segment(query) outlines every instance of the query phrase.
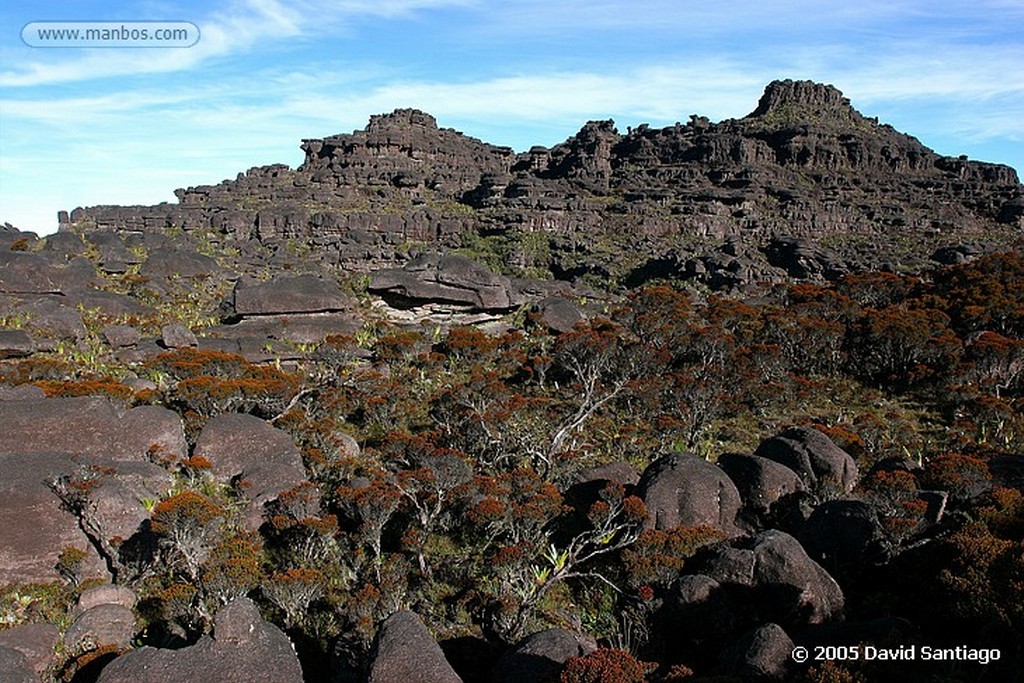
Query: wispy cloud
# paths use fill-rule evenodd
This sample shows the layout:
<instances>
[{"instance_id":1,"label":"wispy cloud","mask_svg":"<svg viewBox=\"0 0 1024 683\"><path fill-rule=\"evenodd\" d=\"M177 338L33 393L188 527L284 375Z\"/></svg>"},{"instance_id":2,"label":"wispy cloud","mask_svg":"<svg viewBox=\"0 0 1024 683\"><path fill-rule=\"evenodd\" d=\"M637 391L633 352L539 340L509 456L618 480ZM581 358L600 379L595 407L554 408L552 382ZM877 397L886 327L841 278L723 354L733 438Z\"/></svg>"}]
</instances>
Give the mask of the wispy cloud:
<instances>
[{"instance_id":1,"label":"wispy cloud","mask_svg":"<svg viewBox=\"0 0 1024 683\"><path fill-rule=\"evenodd\" d=\"M374 2L360 0L339 3L326 0L304 0L286 4L276 0L235 0L227 8L215 11L204 17L182 17L200 26L201 38L194 47L169 49L106 49L82 54L77 50L47 50L42 56L38 50L29 52L36 58L22 61L16 67L0 72L0 87L26 87L142 74L174 72L193 68L210 59L257 48L268 48L278 41L294 39L313 33L320 33L334 25L341 25L359 16L396 17L431 8L468 5L467 0L381 0Z\"/></svg>"}]
</instances>

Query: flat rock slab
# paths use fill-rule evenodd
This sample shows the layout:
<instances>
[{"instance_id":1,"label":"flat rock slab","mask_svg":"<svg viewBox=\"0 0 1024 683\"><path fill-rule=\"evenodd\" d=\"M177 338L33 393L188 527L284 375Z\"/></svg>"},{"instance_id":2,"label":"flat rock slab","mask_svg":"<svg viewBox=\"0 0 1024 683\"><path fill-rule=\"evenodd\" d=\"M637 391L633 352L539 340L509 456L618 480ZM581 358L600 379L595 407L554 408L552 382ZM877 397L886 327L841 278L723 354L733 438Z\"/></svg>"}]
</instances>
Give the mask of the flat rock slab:
<instances>
[{"instance_id":1,"label":"flat rock slab","mask_svg":"<svg viewBox=\"0 0 1024 683\"><path fill-rule=\"evenodd\" d=\"M27 332L20 330L0 330L0 359L24 357L31 355L35 350L35 344Z\"/></svg>"},{"instance_id":2,"label":"flat rock slab","mask_svg":"<svg viewBox=\"0 0 1024 683\"><path fill-rule=\"evenodd\" d=\"M55 625L40 623L29 623L20 625L0 632L0 648L7 648L21 652L25 656L36 675L41 677L53 663L55 648L61 639L60 631Z\"/></svg>"},{"instance_id":3,"label":"flat rock slab","mask_svg":"<svg viewBox=\"0 0 1024 683\"><path fill-rule=\"evenodd\" d=\"M54 568L61 550L70 546L86 553L81 573L90 577L107 577L106 568L79 527L74 517L62 509L59 499L47 486L46 482L52 478L76 469L77 465L68 454L13 454L0 452L0 529L4 530L3 539L0 543L0 583L33 582L45 583L61 579Z\"/></svg>"},{"instance_id":4,"label":"flat rock slab","mask_svg":"<svg viewBox=\"0 0 1024 683\"><path fill-rule=\"evenodd\" d=\"M237 282L233 294L232 302L235 314L239 316L252 316L297 313L310 313L348 310L353 307L353 301L342 293L336 282L311 275L283 276L264 283L255 283L247 279L242 279Z\"/></svg>"},{"instance_id":5,"label":"flat rock slab","mask_svg":"<svg viewBox=\"0 0 1024 683\"><path fill-rule=\"evenodd\" d=\"M180 417L171 410L155 406L141 406L124 412L106 397L87 396L82 397L0 402L0 423L5 427L0 433L0 453L64 453L76 455L97 455L110 460L147 461L147 453L152 447L177 457L186 457L188 450Z\"/></svg>"},{"instance_id":6,"label":"flat rock slab","mask_svg":"<svg viewBox=\"0 0 1024 683\"><path fill-rule=\"evenodd\" d=\"M465 257L452 254L425 254L407 263L401 268L385 269L374 272L368 291L382 296L390 305L403 308L430 302L465 307L471 310L506 310L513 305L511 281L507 277L496 275L484 266Z\"/></svg>"}]
</instances>

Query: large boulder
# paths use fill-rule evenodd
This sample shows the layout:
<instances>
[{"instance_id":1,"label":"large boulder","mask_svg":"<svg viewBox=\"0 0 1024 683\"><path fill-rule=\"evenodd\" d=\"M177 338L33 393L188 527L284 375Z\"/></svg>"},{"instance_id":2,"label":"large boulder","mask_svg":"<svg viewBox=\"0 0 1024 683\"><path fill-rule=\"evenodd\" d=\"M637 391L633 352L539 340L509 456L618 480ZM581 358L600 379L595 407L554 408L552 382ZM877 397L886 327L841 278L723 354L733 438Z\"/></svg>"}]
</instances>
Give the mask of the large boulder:
<instances>
[{"instance_id":1,"label":"large boulder","mask_svg":"<svg viewBox=\"0 0 1024 683\"><path fill-rule=\"evenodd\" d=\"M448 663L441 649L418 616L410 611L400 611L387 618L382 624L377 634L370 657L369 683L386 683L421 680L433 683L461 683L462 679L457 675Z\"/></svg>"},{"instance_id":2,"label":"large boulder","mask_svg":"<svg viewBox=\"0 0 1024 683\"><path fill-rule=\"evenodd\" d=\"M570 657L585 656L596 649L595 645L564 629L553 628L527 636L499 659L495 666L491 679L491 683L557 683L564 664Z\"/></svg>"},{"instance_id":3,"label":"large boulder","mask_svg":"<svg viewBox=\"0 0 1024 683\"><path fill-rule=\"evenodd\" d=\"M816 429L804 427L792 427L762 442L754 454L782 464L795 471L808 489L830 497L848 494L857 483L858 469L855 460L824 434Z\"/></svg>"},{"instance_id":4,"label":"large boulder","mask_svg":"<svg viewBox=\"0 0 1024 683\"><path fill-rule=\"evenodd\" d=\"M730 453L720 455L717 463L735 484L740 493L745 508L756 514L763 514L769 511L771 505L781 498L792 493L805 490L803 483L794 471L782 464L759 456Z\"/></svg>"},{"instance_id":5,"label":"large boulder","mask_svg":"<svg viewBox=\"0 0 1024 683\"><path fill-rule=\"evenodd\" d=\"M131 538L148 515L140 499L157 498L167 490L172 480L168 472L147 460L150 450L181 458L188 451L180 418L172 411L151 405L122 412L109 400L100 396L54 399L0 400L0 421L6 426L0 433L0 525L7 530L0 548L0 581L52 581L60 578L54 567L61 551L70 546L87 553L80 567L84 577L106 577L106 569L74 517L64 509L49 484L62 477L87 478L94 482L90 495L97 521L107 540Z\"/></svg>"},{"instance_id":6,"label":"large boulder","mask_svg":"<svg viewBox=\"0 0 1024 683\"><path fill-rule=\"evenodd\" d=\"M397 308L403 308L430 303L449 305L470 310L506 310L514 305L510 280L503 276L496 275L484 266L462 256L451 254L444 255L432 253L420 256L406 263L403 267L380 270L374 273L369 288L370 292L381 296L391 305Z\"/></svg>"},{"instance_id":7,"label":"large boulder","mask_svg":"<svg viewBox=\"0 0 1024 683\"><path fill-rule=\"evenodd\" d=\"M266 282L260 283L243 278L236 283L232 298L233 312L238 316L247 316L344 311L352 308L352 301L342 293L336 282L311 275L282 276Z\"/></svg>"},{"instance_id":8,"label":"large boulder","mask_svg":"<svg viewBox=\"0 0 1024 683\"><path fill-rule=\"evenodd\" d=\"M106 567L73 516L63 510L59 499L46 485L51 479L76 470L77 466L68 454L10 453L0 450L0 529L4 529L3 540L0 544L0 584L11 582L44 583L59 580L61 575L54 569L62 549L73 547L85 553L80 569L82 577L108 578Z\"/></svg>"},{"instance_id":9,"label":"large boulder","mask_svg":"<svg viewBox=\"0 0 1024 683\"><path fill-rule=\"evenodd\" d=\"M225 479L238 481L242 492L250 502L245 522L252 529L258 528L262 522L263 505L277 497L279 493L297 486L307 480L301 454L289 434L254 416L243 414L226 414L212 418L204 427L196 440L195 453L209 459L214 474Z\"/></svg>"},{"instance_id":10,"label":"large boulder","mask_svg":"<svg viewBox=\"0 0 1024 683\"><path fill-rule=\"evenodd\" d=\"M844 596L838 584L824 569L810 558L796 539L781 531L769 530L752 537L738 540L711 549L694 560L692 571L711 578L738 596L742 596L747 615L787 626L800 626L827 622L843 617Z\"/></svg>"},{"instance_id":11,"label":"large boulder","mask_svg":"<svg viewBox=\"0 0 1024 683\"><path fill-rule=\"evenodd\" d=\"M248 683L301 683L303 679L301 667L291 642L281 630L262 619L256 606L247 598L239 598L220 610L216 617L213 636L203 636L195 645L176 650L143 647L121 656L104 668L98 679L98 683L178 683L182 681L244 681Z\"/></svg>"},{"instance_id":12,"label":"large boulder","mask_svg":"<svg viewBox=\"0 0 1024 683\"><path fill-rule=\"evenodd\" d=\"M128 648L136 631L136 623L134 614L131 609L119 604L99 604L80 613L64 634L62 641L64 650L72 655L107 646L114 646L118 649Z\"/></svg>"},{"instance_id":13,"label":"large boulder","mask_svg":"<svg viewBox=\"0 0 1024 683\"><path fill-rule=\"evenodd\" d=\"M645 503L650 515L647 526L661 530L682 526L710 525L730 535L738 535L739 529L735 526L736 516L742 505L740 494L732 480L721 469L699 457L688 453L673 453L660 458L647 467L641 477L636 490L637 494Z\"/></svg>"}]
</instances>

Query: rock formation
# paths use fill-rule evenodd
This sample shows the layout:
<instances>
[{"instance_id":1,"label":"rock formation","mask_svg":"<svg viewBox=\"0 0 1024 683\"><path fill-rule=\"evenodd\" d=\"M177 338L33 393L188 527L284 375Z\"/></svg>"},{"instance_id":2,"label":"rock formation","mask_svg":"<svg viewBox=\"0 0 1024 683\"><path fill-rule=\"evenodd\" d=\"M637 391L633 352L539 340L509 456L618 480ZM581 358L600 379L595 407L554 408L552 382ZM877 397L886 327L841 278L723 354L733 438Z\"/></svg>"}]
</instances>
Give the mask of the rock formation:
<instances>
[{"instance_id":1,"label":"rock formation","mask_svg":"<svg viewBox=\"0 0 1024 683\"><path fill-rule=\"evenodd\" d=\"M566 280L586 274L602 278L642 277L657 263L675 261L684 275L729 288L781 277L784 270L798 277L823 277L884 262L899 268L919 268L938 247L953 247L967 235L982 239L1021 229L1023 192L1013 168L940 156L914 138L860 114L836 88L803 80L769 83L757 107L746 117L714 123L700 116L662 129L641 125L621 134L611 121L589 122L571 139L552 148L535 147L518 154L439 126L432 116L409 108L373 117L365 130L302 142L306 160L296 170L280 164L254 168L220 184L176 190L179 203L144 207L95 206L62 213L62 231L158 233L172 228L236 245L254 243L273 249L291 240L316 249L321 261L363 271L400 265L409 245L428 244L440 249L465 246L492 235L529 236L530 250L519 239L502 255L510 268L541 270ZM714 255L728 241L740 247L724 261ZM123 252L107 249L111 262L125 262Z\"/></svg>"}]
</instances>

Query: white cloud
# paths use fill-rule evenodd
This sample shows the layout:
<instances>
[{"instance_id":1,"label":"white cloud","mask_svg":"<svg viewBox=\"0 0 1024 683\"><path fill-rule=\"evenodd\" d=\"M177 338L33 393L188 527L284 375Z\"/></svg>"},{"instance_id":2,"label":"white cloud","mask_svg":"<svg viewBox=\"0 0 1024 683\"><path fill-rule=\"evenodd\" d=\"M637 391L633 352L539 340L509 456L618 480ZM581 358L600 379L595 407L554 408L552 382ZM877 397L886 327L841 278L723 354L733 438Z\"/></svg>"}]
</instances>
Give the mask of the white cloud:
<instances>
[{"instance_id":1,"label":"white cloud","mask_svg":"<svg viewBox=\"0 0 1024 683\"><path fill-rule=\"evenodd\" d=\"M319 33L361 15L393 17L431 8L472 4L465 0L390 0L339 2L324 0L309 0L286 4L276 0L235 0L227 9L214 12L204 18L183 17L199 26L201 37L197 44L188 48L150 49L116 49L94 50L83 54L77 50L47 50L41 57L38 50L23 48L38 58L24 61L16 67L0 73L0 87L26 87L141 74L173 72L192 68L209 59L244 51L260 44L269 45L281 39L295 39L306 34Z\"/></svg>"}]
</instances>

